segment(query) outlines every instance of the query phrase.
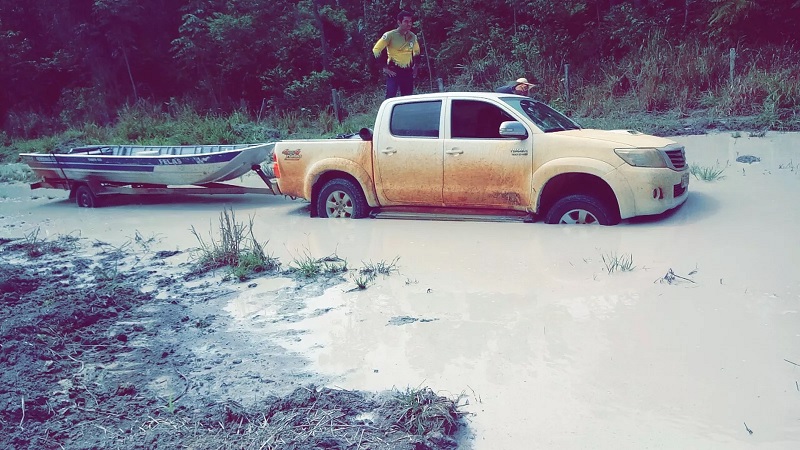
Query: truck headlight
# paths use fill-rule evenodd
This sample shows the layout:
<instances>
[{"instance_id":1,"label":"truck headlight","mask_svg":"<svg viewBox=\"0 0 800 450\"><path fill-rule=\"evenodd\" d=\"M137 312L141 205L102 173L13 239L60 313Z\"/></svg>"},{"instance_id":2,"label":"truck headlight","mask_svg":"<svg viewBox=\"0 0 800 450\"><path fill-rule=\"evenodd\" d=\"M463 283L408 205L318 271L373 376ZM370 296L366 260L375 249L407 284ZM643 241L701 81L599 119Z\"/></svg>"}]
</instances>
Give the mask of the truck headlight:
<instances>
[{"instance_id":1,"label":"truck headlight","mask_svg":"<svg viewBox=\"0 0 800 450\"><path fill-rule=\"evenodd\" d=\"M666 168L667 166L666 162L661 152L656 149L650 148L634 148L630 149L615 149L615 153L627 163L632 166L637 167Z\"/></svg>"}]
</instances>

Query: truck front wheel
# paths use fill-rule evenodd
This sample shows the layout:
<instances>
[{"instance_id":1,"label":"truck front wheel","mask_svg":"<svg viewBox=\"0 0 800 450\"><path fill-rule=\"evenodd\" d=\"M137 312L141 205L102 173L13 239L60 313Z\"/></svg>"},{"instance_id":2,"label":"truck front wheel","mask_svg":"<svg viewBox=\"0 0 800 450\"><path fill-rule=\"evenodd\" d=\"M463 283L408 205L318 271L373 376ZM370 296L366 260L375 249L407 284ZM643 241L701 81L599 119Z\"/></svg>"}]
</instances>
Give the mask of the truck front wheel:
<instances>
[{"instance_id":1,"label":"truck front wheel","mask_svg":"<svg viewBox=\"0 0 800 450\"><path fill-rule=\"evenodd\" d=\"M366 217L369 212L369 208L364 195L359 186L347 179L334 179L325 184L317 197L317 213L319 217L328 218L332 218L339 217L356 219Z\"/></svg>"},{"instance_id":2,"label":"truck front wheel","mask_svg":"<svg viewBox=\"0 0 800 450\"><path fill-rule=\"evenodd\" d=\"M598 200L593 197L585 195L569 195L556 202L549 210L546 217L546 222L550 224L588 224L615 225L618 221L613 218L617 216L611 212L608 207Z\"/></svg>"}]
</instances>

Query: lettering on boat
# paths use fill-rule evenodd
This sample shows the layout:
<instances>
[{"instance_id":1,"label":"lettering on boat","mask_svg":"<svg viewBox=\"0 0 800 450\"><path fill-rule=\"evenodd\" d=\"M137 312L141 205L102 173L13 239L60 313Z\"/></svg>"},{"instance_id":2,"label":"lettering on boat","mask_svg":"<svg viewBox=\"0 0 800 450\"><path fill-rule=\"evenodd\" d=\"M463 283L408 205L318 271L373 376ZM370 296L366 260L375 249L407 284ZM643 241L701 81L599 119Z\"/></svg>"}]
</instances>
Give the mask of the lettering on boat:
<instances>
[{"instance_id":1,"label":"lettering on boat","mask_svg":"<svg viewBox=\"0 0 800 450\"><path fill-rule=\"evenodd\" d=\"M179 165L183 164L181 160L177 159L159 159L158 161L160 165Z\"/></svg>"}]
</instances>

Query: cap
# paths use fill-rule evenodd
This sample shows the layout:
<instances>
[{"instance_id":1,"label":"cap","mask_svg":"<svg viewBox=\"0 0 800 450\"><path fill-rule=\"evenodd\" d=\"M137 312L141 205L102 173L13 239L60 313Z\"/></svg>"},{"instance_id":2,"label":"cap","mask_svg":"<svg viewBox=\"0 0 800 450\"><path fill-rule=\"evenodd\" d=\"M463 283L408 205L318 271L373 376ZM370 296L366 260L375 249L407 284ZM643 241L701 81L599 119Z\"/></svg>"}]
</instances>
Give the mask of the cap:
<instances>
[{"instance_id":1,"label":"cap","mask_svg":"<svg viewBox=\"0 0 800 450\"><path fill-rule=\"evenodd\" d=\"M527 78L518 78L515 83L518 84L524 84L532 86L536 85L535 84L528 81Z\"/></svg>"}]
</instances>

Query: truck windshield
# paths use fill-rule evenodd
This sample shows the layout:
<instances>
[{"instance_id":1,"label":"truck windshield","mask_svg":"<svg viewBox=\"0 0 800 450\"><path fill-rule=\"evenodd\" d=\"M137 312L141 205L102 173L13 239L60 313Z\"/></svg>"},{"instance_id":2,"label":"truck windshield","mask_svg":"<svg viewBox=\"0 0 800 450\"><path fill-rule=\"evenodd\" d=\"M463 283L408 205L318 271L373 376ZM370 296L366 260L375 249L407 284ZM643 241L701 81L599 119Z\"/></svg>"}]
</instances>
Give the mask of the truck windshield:
<instances>
[{"instance_id":1,"label":"truck windshield","mask_svg":"<svg viewBox=\"0 0 800 450\"><path fill-rule=\"evenodd\" d=\"M576 129L580 129L580 126L573 121L562 114L541 102L531 99L515 97L505 97L500 98L519 112L524 114L538 127L546 133L560 131Z\"/></svg>"}]
</instances>

